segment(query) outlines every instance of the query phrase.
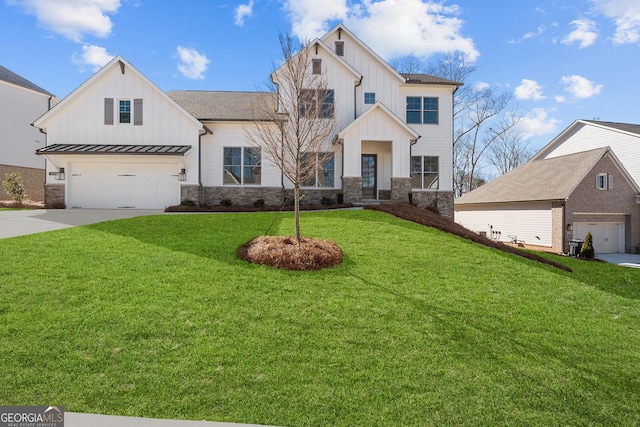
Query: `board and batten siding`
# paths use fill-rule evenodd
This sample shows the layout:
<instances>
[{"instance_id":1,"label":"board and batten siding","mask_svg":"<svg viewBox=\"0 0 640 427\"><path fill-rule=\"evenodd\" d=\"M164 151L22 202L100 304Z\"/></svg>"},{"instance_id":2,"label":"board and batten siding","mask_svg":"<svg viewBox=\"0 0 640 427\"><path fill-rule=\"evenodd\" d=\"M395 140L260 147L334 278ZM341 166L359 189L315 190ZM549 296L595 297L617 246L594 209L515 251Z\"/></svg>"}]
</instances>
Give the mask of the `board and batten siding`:
<instances>
[{"instance_id":1,"label":"board and batten siding","mask_svg":"<svg viewBox=\"0 0 640 427\"><path fill-rule=\"evenodd\" d=\"M551 158L560 156L594 149L602 147L610 147L632 177L640 186L640 136L635 136L615 129L605 128L590 124L581 124L570 134L547 149L544 158Z\"/></svg>"},{"instance_id":2,"label":"board and batten siding","mask_svg":"<svg viewBox=\"0 0 640 427\"><path fill-rule=\"evenodd\" d=\"M517 239L531 245L552 247L552 202L534 202L532 203L503 204L465 205L456 205L454 216L456 222L476 233L485 232L487 237L504 242L510 242L509 236L517 236ZM492 235L492 231L501 233Z\"/></svg>"}]
</instances>

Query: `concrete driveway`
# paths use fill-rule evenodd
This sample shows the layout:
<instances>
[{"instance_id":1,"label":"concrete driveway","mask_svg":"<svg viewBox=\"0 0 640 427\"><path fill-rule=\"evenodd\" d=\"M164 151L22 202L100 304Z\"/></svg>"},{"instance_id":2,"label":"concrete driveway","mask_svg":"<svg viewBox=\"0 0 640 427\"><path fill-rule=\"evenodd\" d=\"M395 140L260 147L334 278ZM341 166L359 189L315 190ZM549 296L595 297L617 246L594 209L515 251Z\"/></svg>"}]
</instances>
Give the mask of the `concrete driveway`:
<instances>
[{"instance_id":1,"label":"concrete driveway","mask_svg":"<svg viewBox=\"0 0 640 427\"><path fill-rule=\"evenodd\" d=\"M16 210L0 211L0 238L13 237L43 232L106 221L148 215L164 214L164 210L156 210L78 209L28 209L24 210Z\"/></svg>"},{"instance_id":2,"label":"concrete driveway","mask_svg":"<svg viewBox=\"0 0 640 427\"><path fill-rule=\"evenodd\" d=\"M596 257L604 261L622 266L637 268L640 268L640 254L631 254L614 253L610 254L598 254Z\"/></svg>"}]
</instances>

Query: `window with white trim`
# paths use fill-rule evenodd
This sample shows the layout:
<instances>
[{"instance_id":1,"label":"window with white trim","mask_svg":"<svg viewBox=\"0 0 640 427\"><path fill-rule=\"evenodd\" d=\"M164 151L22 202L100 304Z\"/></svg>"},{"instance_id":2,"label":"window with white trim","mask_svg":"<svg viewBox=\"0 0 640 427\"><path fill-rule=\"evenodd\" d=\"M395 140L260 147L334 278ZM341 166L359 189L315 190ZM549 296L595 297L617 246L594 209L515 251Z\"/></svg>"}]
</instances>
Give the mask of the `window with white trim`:
<instances>
[{"instance_id":1,"label":"window with white trim","mask_svg":"<svg viewBox=\"0 0 640 427\"><path fill-rule=\"evenodd\" d=\"M367 104L374 104L376 101L376 94L371 92L368 92L364 93L364 103Z\"/></svg>"},{"instance_id":2,"label":"window with white trim","mask_svg":"<svg viewBox=\"0 0 640 427\"><path fill-rule=\"evenodd\" d=\"M413 189L439 189L439 156L411 156L411 181Z\"/></svg>"},{"instance_id":3,"label":"window with white trim","mask_svg":"<svg viewBox=\"0 0 640 427\"><path fill-rule=\"evenodd\" d=\"M118 123L123 124L131 124L131 99L122 99L118 101Z\"/></svg>"},{"instance_id":4,"label":"window with white trim","mask_svg":"<svg viewBox=\"0 0 640 427\"><path fill-rule=\"evenodd\" d=\"M300 95L299 107L301 117L322 118L333 118L334 114L334 89L328 89L324 90L320 89L302 89Z\"/></svg>"},{"instance_id":5,"label":"window with white trim","mask_svg":"<svg viewBox=\"0 0 640 427\"><path fill-rule=\"evenodd\" d=\"M313 168L314 174L302 183L302 186L309 187L334 187L335 168L334 165L334 157L333 153L307 153L303 158L303 168Z\"/></svg>"},{"instance_id":6,"label":"window with white trim","mask_svg":"<svg viewBox=\"0 0 640 427\"><path fill-rule=\"evenodd\" d=\"M608 175L605 173L598 173L596 177L596 188L600 190L607 190L607 185Z\"/></svg>"},{"instance_id":7,"label":"window with white trim","mask_svg":"<svg viewBox=\"0 0 640 427\"><path fill-rule=\"evenodd\" d=\"M430 97L408 96L406 99L406 123L411 124L439 124L439 102L437 97Z\"/></svg>"},{"instance_id":8,"label":"window with white trim","mask_svg":"<svg viewBox=\"0 0 640 427\"><path fill-rule=\"evenodd\" d=\"M224 168L223 185L261 185L261 153L259 148L251 147L224 147L224 153L223 158Z\"/></svg>"}]
</instances>

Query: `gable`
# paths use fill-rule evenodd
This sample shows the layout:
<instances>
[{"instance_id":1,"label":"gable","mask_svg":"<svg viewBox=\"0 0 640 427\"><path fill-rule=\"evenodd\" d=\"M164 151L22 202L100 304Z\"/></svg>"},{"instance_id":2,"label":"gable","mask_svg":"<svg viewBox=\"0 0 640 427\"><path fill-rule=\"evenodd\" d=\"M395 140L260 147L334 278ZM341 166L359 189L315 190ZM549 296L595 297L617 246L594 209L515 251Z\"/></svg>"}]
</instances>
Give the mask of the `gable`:
<instances>
[{"instance_id":1,"label":"gable","mask_svg":"<svg viewBox=\"0 0 640 427\"><path fill-rule=\"evenodd\" d=\"M67 96L53 108L34 121L34 126L45 129L52 123L61 120L74 120L68 116L74 116L78 120L86 119L90 122L104 123L105 115L105 99L113 99L115 103L119 99L128 99L133 103L135 99L144 100L145 108L151 112L152 105L165 110L172 110L197 126L202 127L201 123L167 95L123 58L117 56Z\"/></svg>"},{"instance_id":2,"label":"gable","mask_svg":"<svg viewBox=\"0 0 640 427\"><path fill-rule=\"evenodd\" d=\"M631 177L635 180L636 184L640 184L640 135L631 130L640 130L640 126L624 124L592 121L577 120L538 152L534 157L534 160L551 158L588 150L604 147L610 147Z\"/></svg>"},{"instance_id":3,"label":"gable","mask_svg":"<svg viewBox=\"0 0 640 427\"><path fill-rule=\"evenodd\" d=\"M368 139L372 140L383 139L388 139L393 140L395 136L402 135L414 142L421 136L402 121L380 102L377 102L358 118L343 129L338 132L338 137L344 139L348 139L350 135L356 134L359 135L359 139Z\"/></svg>"}]
</instances>

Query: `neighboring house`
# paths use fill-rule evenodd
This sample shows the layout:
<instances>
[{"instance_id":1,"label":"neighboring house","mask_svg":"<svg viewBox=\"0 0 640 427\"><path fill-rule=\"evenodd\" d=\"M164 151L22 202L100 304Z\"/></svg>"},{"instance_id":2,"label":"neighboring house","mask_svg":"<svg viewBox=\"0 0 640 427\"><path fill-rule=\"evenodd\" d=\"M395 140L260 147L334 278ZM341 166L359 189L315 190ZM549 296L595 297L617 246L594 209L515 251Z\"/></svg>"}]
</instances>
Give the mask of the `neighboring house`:
<instances>
[{"instance_id":1,"label":"neighboring house","mask_svg":"<svg viewBox=\"0 0 640 427\"><path fill-rule=\"evenodd\" d=\"M616 151L608 146L598 148L570 140L581 137L579 130L584 122L577 122L573 125L527 163L503 175L456 200L454 220L467 228L497 240L523 242L527 245L543 246L557 252L569 252L569 240L583 240L588 231L592 232L596 253L635 252L640 245L640 187ZM548 155L551 147L559 148L554 143L559 141L575 145L576 151L567 150L553 156ZM600 140L600 144L612 144L612 136Z\"/></svg>"},{"instance_id":2,"label":"neighboring house","mask_svg":"<svg viewBox=\"0 0 640 427\"><path fill-rule=\"evenodd\" d=\"M250 205L262 198L269 206L282 204L291 187L276 166L263 159L260 150L250 144L246 130L256 120L254 108L266 98L276 104L277 94L258 92L174 91L165 94L123 58L118 56L33 124L47 133L49 146L37 151L49 160L46 190L48 203L77 207L112 208L163 208L186 199L215 205L225 198L238 205ZM404 75L397 72L342 25L338 25L324 36L311 42L308 49L313 49L313 66L326 76L330 95L325 97L337 122L336 136L327 145L327 151L333 153L333 158L303 190L307 200L318 201L324 197L336 200L338 193L343 193L345 202L389 200L408 201L410 192L415 203L427 207L436 199L444 215L453 217L452 158L453 93L462 84L426 75ZM271 78L278 84L277 70Z\"/></svg>"},{"instance_id":3,"label":"neighboring house","mask_svg":"<svg viewBox=\"0 0 640 427\"><path fill-rule=\"evenodd\" d=\"M0 66L0 129L0 182L5 179L5 174L17 172L23 178L26 192L31 200L44 200L45 160L34 154L35 150L44 147L46 143L46 136L30 125L34 118L44 113L59 101L54 95L4 67ZM0 187L0 200L5 200L10 197Z\"/></svg>"}]
</instances>

